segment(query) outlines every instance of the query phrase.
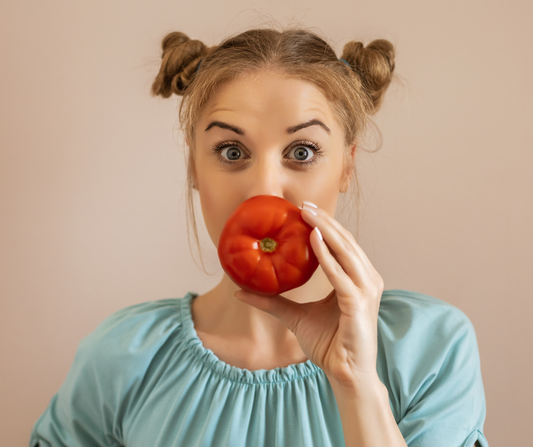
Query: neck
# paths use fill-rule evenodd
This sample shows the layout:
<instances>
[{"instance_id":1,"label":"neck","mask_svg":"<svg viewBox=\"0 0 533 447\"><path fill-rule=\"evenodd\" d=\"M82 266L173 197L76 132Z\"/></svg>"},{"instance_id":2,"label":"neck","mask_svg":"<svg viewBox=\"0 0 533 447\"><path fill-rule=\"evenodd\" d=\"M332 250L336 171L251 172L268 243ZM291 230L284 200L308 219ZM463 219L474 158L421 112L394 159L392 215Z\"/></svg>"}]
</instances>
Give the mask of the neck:
<instances>
[{"instance_id":1,"label":"neck","mask_svg":"<svg viewBox=\"0 0 533 447\"><path fill-rule=\"evenodd\" d=\"M289 350L299 350L299 346L295 336L286 327L280 320L245 303L239 301L232 295L240 288L224 273L220 283L213 289L193 300L193 317L196 330L210 335L248 340L250 344L259 346L268 351L274 352L282 346ZM302 303L317 301L326 297L333 288L320 265L308 282L301 287L285 292L282 296L295 302Z\"/></svg>"}]
</instances>

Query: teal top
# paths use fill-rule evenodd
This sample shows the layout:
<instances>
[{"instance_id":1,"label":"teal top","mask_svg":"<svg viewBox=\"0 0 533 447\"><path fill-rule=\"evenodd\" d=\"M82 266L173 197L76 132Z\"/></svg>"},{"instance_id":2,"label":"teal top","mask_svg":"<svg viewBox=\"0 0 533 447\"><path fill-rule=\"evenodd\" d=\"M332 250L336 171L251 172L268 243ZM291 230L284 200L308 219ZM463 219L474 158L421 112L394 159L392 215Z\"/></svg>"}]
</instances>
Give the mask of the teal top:
<instances>
[{"instance_id":1,"label":"teal top","mask_svg":"<svg viewBox=\"0 0 533 447\"><path fill-rule=\"evenodd\" d=\"M340 417L333 392L324 371L310 361L269 370L251 370L237 368L222 361L209 349L204 347L195 330L190 306L197 293L189 292L182 298L163 299L129 306L110 315L89 335L81 341L66 379L34 426L31 435L30 446L53 446L202 447L206 446L231 447L251 446L256 447L337 447L345 445ZM402 290L383 291L379 312L377 373L388 390L391 410L408 447L473 447L476 439L482 447L489 447L482 430L486 411L477 340L473 325L462 311L446 302L423 294Z\"/></svg>"}]
</instances>

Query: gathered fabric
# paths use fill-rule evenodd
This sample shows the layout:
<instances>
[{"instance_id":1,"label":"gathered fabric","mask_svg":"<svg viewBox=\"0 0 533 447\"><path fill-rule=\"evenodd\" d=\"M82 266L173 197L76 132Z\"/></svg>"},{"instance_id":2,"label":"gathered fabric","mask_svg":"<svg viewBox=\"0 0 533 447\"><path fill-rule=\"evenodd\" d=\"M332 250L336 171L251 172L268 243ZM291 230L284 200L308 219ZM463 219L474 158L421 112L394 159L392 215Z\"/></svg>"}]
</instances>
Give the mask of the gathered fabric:
<instances>
[{"instance_id":1,"label":"gathered fabric","mask_svg":"<svg viewBox=\"0 0 533 447\"><path fill-rule=\"evenodd\" d=\"M220 360L213 351L204 347L195 330L191 310L192 302L199 294L189 291L184 297L163 299L133 305L118 311L107 318L89 335L81 341L66 379L34 426L31 435L30 446L112 446L145 447L197 446L244 447L344 446L343 430L334 394L325 373L310 360L285 367L250 371L233 366ZM462 311L446 302L419 293L401 290L391 290L383 292L378 319L378 375L389 391L391 410L408 446L471 447L477 439L483 447L489 447L483 433L485 402L475 332L470 321Z\"/></svg>"}]
</instances>

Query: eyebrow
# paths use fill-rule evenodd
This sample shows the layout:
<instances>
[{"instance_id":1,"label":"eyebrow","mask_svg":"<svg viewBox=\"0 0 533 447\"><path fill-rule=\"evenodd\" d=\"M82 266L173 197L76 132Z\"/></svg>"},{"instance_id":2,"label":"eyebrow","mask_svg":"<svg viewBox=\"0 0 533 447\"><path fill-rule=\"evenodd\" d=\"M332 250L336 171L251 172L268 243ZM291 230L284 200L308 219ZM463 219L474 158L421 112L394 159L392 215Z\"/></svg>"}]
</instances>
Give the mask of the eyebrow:
<instances>
[{"instance_id":1,"label":"eyebrow","mask_svg":"<svg viewBox=\"0 0 533 447\"><path fill-rule=\"evenodd\" d=\"M313 125L318 125L322 127L329 134L331 133L330 129L321 121L317 119L312 119L308 121L288 128L286 129L287 133L290 134L294 133L299 130ZM232 131L240 135L245 135L244 131L240 128L220 121L214 121L209 124L205 130L206 131L215 126L219 127L223 129L227 129Z\"/></svg>"}]
</instances>

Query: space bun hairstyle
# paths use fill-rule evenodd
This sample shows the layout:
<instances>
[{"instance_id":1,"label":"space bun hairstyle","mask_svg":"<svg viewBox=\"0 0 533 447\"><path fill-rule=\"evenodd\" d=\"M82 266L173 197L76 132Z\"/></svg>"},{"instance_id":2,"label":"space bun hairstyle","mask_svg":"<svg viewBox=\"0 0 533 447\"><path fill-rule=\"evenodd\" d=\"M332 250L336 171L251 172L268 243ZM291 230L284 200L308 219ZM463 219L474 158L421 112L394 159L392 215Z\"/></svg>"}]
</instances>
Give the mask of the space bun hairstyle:
<instances>
[{"instance_id":1,"label":"space bun hairstyle","mask_svg":"<svg viewBox=\"0 0 533 447\"><path fill-rule=\"evenodd\" d=\"M195 152L195 127L202 110L217 87L227 81L236 80L263 69L273 70L283 76L311 83L321 91L329 101L335 116L343 128L345 136L344 160L346 172L353 176L349 186L356 185L356 203L360 201L358 180L350 155L352 146L358 142L366 127L370 116L379 111L385 91L393 79L395 50L389 41L381 39L375 40L366 45L358 41L351 41L345 44L340 59L325 39L307 29L291 27L279 31L271 28L253 29L228 37L219 44L209 47L200 41L192 39L182 32L172 32L166 35L162 42L162 63L151 89L152 95L167 98L173 94L183 97L179 107L179 122L189 147L187 170L189 207L197 239L192 193Z\"/></svg>"},{"instance_id":2,"label":"space bun hairstyle","mask_svg":"<svg viewBox=\"0 0 533 447\"><path fill-rule=\"evenodd\" d=\"M165 98L170 97L173 93L177 95L184 95L185 91L195 77L197 69L202 58L207 55L207 48L205 44L198 40L193 40L183 33L179 32L173 32L165 36L162 42L162 59L160 71L152 85L152 94L155 96L159 95Z\"/></svg>"},{"instance_id":3,"label":"space bun hairstyle","mask_svg":"<svg viewBox=\"0 0 533 447\"><path fill-rule=\"evenodd\" d=\"M343 51L341 59L346 60L354 71L361 79L362 85L372 102L373 114L380 108L383 96L392 79L395 66L395 51L393 46L389 41L382 39L378 39L371 42L365 47L362 42L354 41L350 41L344 45Z\"/></svg>"}]
</instances>

